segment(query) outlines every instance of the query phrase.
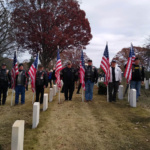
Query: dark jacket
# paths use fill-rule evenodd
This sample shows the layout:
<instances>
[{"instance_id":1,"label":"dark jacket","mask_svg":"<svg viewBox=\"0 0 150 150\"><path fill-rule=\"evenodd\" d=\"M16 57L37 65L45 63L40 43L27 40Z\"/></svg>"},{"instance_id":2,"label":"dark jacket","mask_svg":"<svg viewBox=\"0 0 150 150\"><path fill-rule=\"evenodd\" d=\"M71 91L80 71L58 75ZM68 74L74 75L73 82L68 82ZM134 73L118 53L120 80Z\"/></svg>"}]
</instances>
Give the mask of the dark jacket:
<instances>
[{"instance_id":1,"label":"dark jacket","mask_svg":"<svg viewBox=\"0 0 150 150\"><path fill-rule=\"evenodd\" d=\"M144 81L145 74L144 71L144 67L142 66L133 64L132 67L132 81Z\"/></svg>"},{"instance_id":2,"label":"dark jacket","mask_svg":"<svg viewBox=\"0 0 150 150\"><path fill-rule=\"evenodd\" d=\"M55 74L55 70L53 70L52 77L51 79L54 80L56 80Z\"/></svg>"},{"instance_id":3,"label":"dark jacket","mask_svg":"<svg viewBox=\"0 0 150 150\"><path fill-rule=\"evenodd\" d=\"M69 68L67 67L63 69L61 73L61 77L63 78L63 82L66 83L75 83L73 82L77 81L78 76L78 72L73 68Z\"/></svg>"},{"instance_id":4,"label":"dark jacket","mask_svg":"<svg viewBox=\"0 0 150 150\"><path fill-rule=\"evenodd\" d=\"M48 84L48 80L47 73L44 71L37 71L36 76L36 80L35 85L38 86L46 86L47 88Z\"/></svg>"},{"instance_id":5,"label":"dark jacket","mask_svg":"<svg viewBox=\"0 0 150 150\"><path fill-rule=\"evenodd\" d=\"M21 77L21 85L25 86L26 84L26 79L27 81L26 74L25 70L21 70L23 71L19 70L19 72L22 72ZM18 74L16 77L16 87L18 84Z\"/></svg>"},{"instance_id":6,"label":"dark jacket","mask_svg":"<svg viewBox=\"0 0 150 150\"><path fill-rule=\"evenodd\" d=\"M95 82L96 83L98 79L98 73L96 67L92 66L86 66L85 69L85 81L90 80L91 82Z\"/></svg>"},{"instance_id":7,"label":"dark jacket","mask_svg":"<svg viewBox=\"0 0 150 150\"><path fill-rule=\"evenodd\" d=\"M0 69L0 86L2 86L9 87L7 86L11 87L11 75L9 70L4 69Z\"/></svg>"}]
</instances>

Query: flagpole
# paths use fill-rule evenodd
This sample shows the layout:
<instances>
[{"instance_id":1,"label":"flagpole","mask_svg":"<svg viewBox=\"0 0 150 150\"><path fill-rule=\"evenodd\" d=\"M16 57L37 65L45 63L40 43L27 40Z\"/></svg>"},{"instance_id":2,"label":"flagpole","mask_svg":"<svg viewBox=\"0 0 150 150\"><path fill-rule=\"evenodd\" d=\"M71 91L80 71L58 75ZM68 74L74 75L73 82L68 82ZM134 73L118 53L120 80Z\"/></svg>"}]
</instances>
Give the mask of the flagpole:
<instances>
[{"instance_id":1,"label":"flagpole","mask_svg":"<svg viewBox=\"0 0 150 150\"><path fill-rule=\"evenodd\" d=\"M33 105L34 103L34 99L36 91L37 90L34 90L32 102ZM39 58L40 50L38 53L38 61L37 68L39 63Z\"/></svg>"},{"instance_id":2,"label":"flagpole","mask_svg":"<svg viewBox=\"0 0 150 150\"><path fill-rule=\"evenodd\" d=\"M15 91L14 87L12 90L11 102L11 106L13 106L13 94ZM16 60L17 58L17 49L16 51ZM15 81L14 80L14 82L15 82ZM15 86L15 83L14 84Z\"/></svg>"}]
</instances>

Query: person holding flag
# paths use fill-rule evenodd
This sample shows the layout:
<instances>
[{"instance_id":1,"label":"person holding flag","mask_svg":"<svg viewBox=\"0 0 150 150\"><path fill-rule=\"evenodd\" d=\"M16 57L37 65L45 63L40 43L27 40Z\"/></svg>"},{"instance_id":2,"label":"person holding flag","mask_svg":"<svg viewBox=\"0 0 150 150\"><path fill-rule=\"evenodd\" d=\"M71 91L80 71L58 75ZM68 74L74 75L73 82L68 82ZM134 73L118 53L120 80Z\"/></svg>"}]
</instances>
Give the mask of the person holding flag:
<instances>
[{"instance_id":1,"label":"person holding flag","mask_svg":"<svg viewBox=\"0 0 150 150\"><path fill-rule=\"evenodd\" d=\"M109 102L113 102L112 101L116 102L116 97L118 90L119 84L121 84L122 78L122 73L121 69L117 66L116 65L116 60L112 60L111 65L109 69L110 69L110 78L108 86L109 92Z\"/></svg>"},{"instance_id":2,"label":"person holding flag","mask_svg":"<svg viewBox=\"0 0 150 150\"><path fill-rule=\"evenodd\" d=\"M35 87L36 85L36 102L39 102L39 94L41 94L40 100L40 104L44 104L43 103L44 90L48 85L48 80L47 73L43 70L43 66L42 65L38 65L38 70L36 74Z\"/></svg>"},{"instance_id":3,"label":"person holding flag","mask_svg":"<svg viewBox=\"0 0 150 150\"><path fill-rule=\"evenodd\" d=\"M72 65L71 61L68 61L67 63L67 67L66 67L62 70L61 75L63 79L64 85L64 90L65 100L68 101L68 100L71 101L72 99L73 93L74 91L75 81L77 81L77 75L78 77L77 72L73 67L72 69ZM68 95L68 91L69 93L69 98Z\"/></svg>"},{"instance_id":4,"label":"person holding flag","mask_svg":"<svg viewBox=\"0 0 150 150\"><path fill-rule=\"evenodd\" d=\"M136 99L138 103L138 98L140 95L141 84L144 84L144 76L145 78L144 68L141 64L140 66L140 61L138 57L136 57L133 65L132 66L132 78L130 84L130 88L132 89L136 89Z\"/></svg>"},{"instance_id":5,"label":"person holding flag","mask_svg":"<svg viewBox=\"0 0 150 150\"><path fill-rule=\"evenodd\" d=\"M94 83L97 83L98 77L98 73L96 67L95 68L92 64L92 60L88 60L88 66L85 67L85 100L86 102L91 101L92 101L93 97L93 91ZM84 85L83 83L82 86Z\"/></svg>"}]
</instances>

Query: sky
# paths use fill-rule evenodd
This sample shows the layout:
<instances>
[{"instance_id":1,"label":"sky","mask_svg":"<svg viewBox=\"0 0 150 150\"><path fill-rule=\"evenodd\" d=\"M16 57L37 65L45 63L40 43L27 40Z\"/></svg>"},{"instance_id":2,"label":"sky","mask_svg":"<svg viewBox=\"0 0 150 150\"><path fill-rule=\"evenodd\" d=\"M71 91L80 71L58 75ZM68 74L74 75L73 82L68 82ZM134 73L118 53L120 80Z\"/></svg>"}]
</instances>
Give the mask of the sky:
<instances>
[{"instance_id":1,"label":"sky","mask_svg":"<svg viewBox=\"0 0 150 150\"><path fill-rule=\"evenodd\" d=\"M110 60L123 48L126 47L130 47L130 46L132 42L134 46L144 46L146 40L150 34L150 0L78 0L82 3L80 3L80 8L86 12L86 16L89 20L93 37L93 39L91 40L89 45L87 46L85 51L89 57L93 60L93 65L99 68L101 60L106 44L107 41L109 50ZM26 53L19 57L20 61L25 59L29 59L29 55L30 54Z\"/></svg>"}]
</instances>

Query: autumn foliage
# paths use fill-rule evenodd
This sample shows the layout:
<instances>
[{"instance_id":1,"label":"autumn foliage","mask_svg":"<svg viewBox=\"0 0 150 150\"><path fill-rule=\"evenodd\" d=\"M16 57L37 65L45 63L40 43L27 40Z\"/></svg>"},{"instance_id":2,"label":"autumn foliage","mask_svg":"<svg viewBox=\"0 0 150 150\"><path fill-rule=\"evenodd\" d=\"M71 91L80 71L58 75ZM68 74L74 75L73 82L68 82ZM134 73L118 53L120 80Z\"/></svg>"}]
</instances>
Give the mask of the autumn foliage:
<instances>
[{"instance_id":1,"label":"autumn foliage","mask_svg":"<svg viewBox=\"0 0 150 150\"><path fill-rule=\"evenodd\" d=\"M90 25L88 20L84 11L80 9L79 3L75 0L13 0L9 3L12 9L12 21L15 29L16 39L17 43L21 46L23 51L28 50L33 56L40 50L40 60L43 65L47 66L52 59L56 58L56 54L57 46L58 44L60 47L60 51L62 51L76 48L80 49L82 46L86 46L92 38Z\"/></svg>"}]
</instances>

